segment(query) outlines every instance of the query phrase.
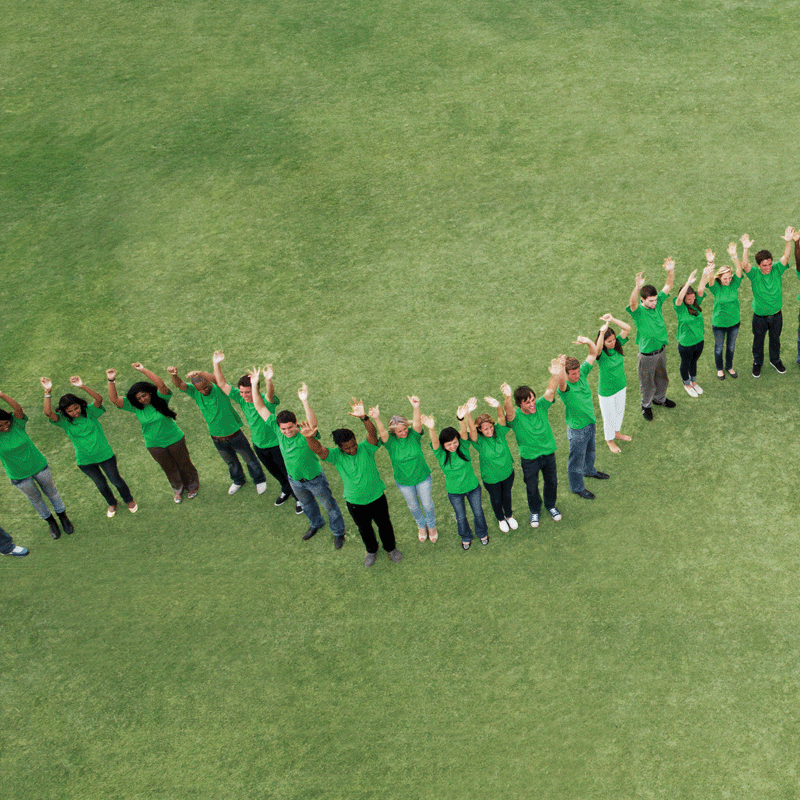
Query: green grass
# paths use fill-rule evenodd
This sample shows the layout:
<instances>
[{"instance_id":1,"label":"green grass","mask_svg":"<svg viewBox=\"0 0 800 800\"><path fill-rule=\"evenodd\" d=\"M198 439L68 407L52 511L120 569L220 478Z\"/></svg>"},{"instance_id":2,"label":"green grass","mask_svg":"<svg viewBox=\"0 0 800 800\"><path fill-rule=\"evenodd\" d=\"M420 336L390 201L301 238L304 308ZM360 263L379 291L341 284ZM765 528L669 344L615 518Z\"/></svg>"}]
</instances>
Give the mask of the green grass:
<instances>
[{"instance_id":1,"label":"green grass","mask_svg":"<svg viewBox=\"0 0 800 800\"><path fill-rule=\"evenodd\" d=\"M103 422L141 511L106 521L102 499L76 467L68 440L40 415L39 375L51 376L60 394L74 372L99 389L106 367L116 366L126 390L138 359L164 376L168 365L209 369L212 350L223 346L231 380L254 363L273 362L283 406L298 409L295 389L306 380L324 433L346 423L350 396L380 404L384 417L409 410L405 395L415 392L442 426L469 395L497 394L503 380L545 388L548 361L581 334L594 335L602 312L622 315L639 269L660 285L664 257L677 258L677 281L746 231L778 257L784 226L795 223L798 84L791 50L800 26L792 7L774 2L564 2L242 3L3 3L0 165L3 354L0 387L22 402L76 524L77 534L53 543L19 491L0 480L0 523L33 552L27 559L4 559L0 708L0 767L7 798L513 798L798 798L797 513L793 455L798 374L794 364L795 279L785 276L784 358L790 373L749 378L749 284L742 286L743 323L737 350L738 380L715 380L710 323L699 378L707 393L695 401L681 394L674 340L667 359L678 407L646 425L639 414L634 345L628 345L628 431L634 440L613 458L601 441L597 465L613 475L590 504L568 494L563 408L549 413L557 439L563 522L492 537L491 546L461 553L438 467L433 471L441 540L422 546L383 453L379 458L404 560L365 569L357 535L335 554L328 530L303 544L304 520L248 488L228 498L226 473L190 400L173 401L203 483L199 498L177 508L131 417L110 409ZM514 497L519 520L527 518L519 468Z\"/></svg>"}]
</instances>

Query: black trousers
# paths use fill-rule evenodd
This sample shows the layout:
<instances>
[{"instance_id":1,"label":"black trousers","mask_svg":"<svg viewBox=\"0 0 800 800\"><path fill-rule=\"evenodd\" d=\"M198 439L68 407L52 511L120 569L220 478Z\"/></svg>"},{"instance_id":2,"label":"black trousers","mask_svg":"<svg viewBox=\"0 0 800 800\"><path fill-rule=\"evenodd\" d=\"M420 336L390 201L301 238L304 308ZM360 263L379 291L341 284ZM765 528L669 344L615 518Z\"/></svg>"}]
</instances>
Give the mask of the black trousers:
<instances>
[{"instance_id":1,"label":"black trousers","mask_svg":"<svg viewBox=\"0 0 800 800\"><path fill-rule=\"evenodd\" d=\"M283 457L278 446L267 448L261 448L254 445L253 448L258 458L267 470L278 482L281 488L282 493L294 497L293 491L289 483L288 476Z\"/></svg>"},{"instance_id":2,"label":"black trousers","mask_svg":"<svg viewBox=\"0 0 800 800\"><path fill-rule=\"evenodd\" d=\"M377 553L379 548L378 543L372 523L377 525L381 543L385 551L390 552L396 547L394 530L389 515L388 503L384 493L378 499L367 504L353 504L347 501L347 508L357 527L368 553Z\"/></svg>"}]
</instances>

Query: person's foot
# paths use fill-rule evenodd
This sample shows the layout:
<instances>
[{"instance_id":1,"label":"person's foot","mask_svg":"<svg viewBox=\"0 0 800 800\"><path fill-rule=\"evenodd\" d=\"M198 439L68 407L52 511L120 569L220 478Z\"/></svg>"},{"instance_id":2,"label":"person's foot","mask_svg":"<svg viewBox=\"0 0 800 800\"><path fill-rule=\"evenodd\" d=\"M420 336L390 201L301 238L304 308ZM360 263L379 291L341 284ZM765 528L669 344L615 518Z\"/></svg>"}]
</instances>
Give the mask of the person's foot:
<instances>
[{"instance_id":1,"label":"person's foot","mask_svg":"<svg viewBox=\"0 0 800 800\"><path fill-rule=\"evenodd\" d=\"M402 560L402 555L400 551L396 548L395 548L387 554L393 563L398 563Z\"/></svg>"},{"instance_id":2,"label":"person's foot","mask_svg":"<svg viewBox=\"0 0 800 800\"><path fill-rule=\"evenodd\" d=\"M532 513L530 516L530 525L533 529L539 527L540 517L539 513Z\"/></svg>"},{"instance_id":3,"label":"person's foot","mask_svg":"<svg viewBox=\"0 0 800 800\"><path fill-rule=\"evenodd\" d=\"M267 489L267 485L266 481L262 481L264 482L257 483L256 486L257 493L260 495L264 493L265 493L266 489Z\"/></svg>"},{"instance_id":4,"label":"person's foot","mask_svg":"<svg viewBox=\"0 0 800 800\"><path fill-rule=\"evenodd\" d=\"M200 489L196 489L187 492L187 499L191 500L197 497L199 490Z\"/></svg>"},{"instance_id":5,"label":"person's foot","mask_svg":"<svg viewBox=\"0 0 800 800\"><path fill-rule=\"evenodd\" d=\"M604 472L596 471L596 473L591 475L586 475L583 477L589 477L604 480L610 479L610 475Z\"/></svg>"},{"instance_id":6,"label":"person's foot","mask_svg":"<svg viewBox=\"0 0 800 800\"><path fill-rule=\"evenodd\" d=\"M372 567L376 563L377 557L377 553L367 553L365 557L365 567Z\"/></svg>"},{"instance_id":7,"label":"person's foot","mask_svg":"<svg viewBox=\"0 0 800 800\"><path fill-rule=\"evenodd\" d=\"M61 531L55 518L52 514L46 520L49 526L50 532L51 537L55 540L59 539L61 535Z\"/></svg>"},{"instance_id":8,"label":"person's foot","mask_svg":"<svg viewBox=\"0 0 800 800\"><path fill-rule=\"evenodd\" d=\"M551 516L554 521L560 521L562 518L560 511L555 507L548 509Z\"/></svg>"},{"instance_id":9,"label":"person's foot","mask_svg":"<svg viewBox=\"0 0 800 800\"><path fill-rule=\"evenodd\" d=\"M695 389L690 385L688 385L684 384L684 388L689 395L696 398L698 395Z\"/></svg>"},{"instance_id":10,"label":"person's foot","mask_svg":"<svg viewBox=\"0 0 800 800\"><path fill-rule=\"evenodd\" d=\"M733 378L738 378L738 373L732 368L731 368L727 370L728 374Z\"/></svg>"},{"instance_id":11,"label":"person's foot","mask_svg":"<svg viewBox=\"0 0 800 800\"><path fill-rule=\"evenodd\" d=\"M723 380L726 378L725 373L723 370L719 370L718 369L717 374L718 379Z\"/></svg>"},{"instance_id":12,"label":"person's foot","mask_svg":"<svg viewBox=\"0 0 800 800\"><path fill-rule=\"evenodd\" d=\"M612 440L607 440L607 444L609 449L612 453L618 454L622 452L618 445Z\"/></svg>"},{"instance_id":13,"label":"person's foot","mask_svg":"<svg viewBox=\"0 0 800 800\"><path fill-rule=\"evenodd\" d=\"M694 389L698 396L703 394L703 389L695 382L691 384L693 389Z\"/></svg>"},{"instance_id":14,"label":"person's foot","mask_svg":"<svg viewBox=\"0 0 800 800\"><path fill-rule=\"evenodd\" d=\"M653 421L654 418L652 408L650 407L646 407L642 406L642 411L644 419L648 421Z\"/></svg>"},{"instance_id":15,"label":"person's foot","mask_svg":"<svg viewBox=\"0 0 800 800\"><path fill-rule=\"evenodd\" d=\"M489 537L488 535L480 539L480 541L481 545L485 546L489 544Z\"/></svg>"},{"instance_id":16,"label":"person's foot","mask_svg":"<svg viewBox=\"0 0 800 800\"><path fill-rule=\"evenodd\" d=\"M513 516L508 518L507 517L506 521L508 524L510 529L513 530L517 530L518 528L518 523L514 517Z\"/></svg>"},{"instance_id":17,"label":"person's foot","mask_svg":"<svg viewBox=\"0 0 800 800\"><path fill-rule=\"evenodd\" d=\"M298 501L296 501L295 508L295 512L298 516L299 515L303 513L303 508L302 504Z\"/></svg>"},{"instance_id":18,"label":"person's foot","mask_svg":"<svg viewBox=\"0 0 800 800\"><path fill-rule=\"evenodd\" d=\"M276 499L274 503L275 506L280 506L284 504L288 500L291 495L286 493L282 491Z\"/></svg>"},{"instance_id":19,"label":"person's foot","mask_svg":"<svg viewBox=\"0 0 800 800\"><path fill-rule=\"evenodd\" d=\"M12 550L5 554L13 556L22 557L29 555L29 550L21 546L14 546Z\"/></svg>"},{"instance_id":20,"label":"person's foot","mask_svg":"<svg viewBox=\"0 0 800 800\"><path fill-rule=\"evenodd\" d=\"M761 373L761 365L757 364L754 361L752 368L752 375L755 379L756 378L760 377Z\"/></svg>"},{"instance_id":21,"label":"person's foot","mask_svg":"<svg viewBox=\"0 0 800 800\"><path fill-rule=\"evenodd\" d=\"M318 531L322 529L324 526L316 527L310 526L303 536L302 535L302 540L306 541L312 538Z\"/></svg>"},{"instance_id":22,"label":"person's foot","mask_svg":"<svg viewBox=\"0 0 800 800\"><path fill-rule=\"evenodd\" d=\"M183 498L182 493L175 492L174 495L174 503L178 504L182 503Z\"/></svg>"},{"instance_id":23,"label":"person's foot","mask_svg":"<svg viewBox=\"0 0 800 800\"><path fill-rule=\"evenodd\" d=\"M418 538L420 542L425 542L427 539L428 535L427 528L419 528L418 531Z\"/></svg>"},{"instance_id":24,"label":"person's foot","mask_svg":"<svg viewBox=\"0 0 800 800\"><path fill-rule=\"evenodd\" d=\"M136 513L138 510L138 505L135 500L127 504L128 509L131 514Z\"/></svg>"},{"instance_id":25,"label":"person's foot","mask_svg":"<svg viewBox=\"0 0 800 800\"><path fill-rule=\"evenodd\" d=\"M786 369L781 360L780 359L776 362L770 362L771 364L776 370L780 374L785 374Z\"/></svg>"},{"instance_id":26,"label":"person's foot","mask_svg":"<svg viewBox=\"0 0 800 800\"><path fill-rule=\"evenodd\" d=\"M499 527L502 532L509 532L510 529L508 524L505 519L498 521L498 523Z\"/></svg>"},{"instance_id":27,"label":"person's foot","mask_svg":"<svg viewBox=\"0 0 800 800\"><path fill-rule=\"evenodd\" d=\"M595 499L595 495L588 490L584 488L583 490L573 493L585 499Z\"/></svg>"},{"instance_id":28,"label":"person's foot","mask_svg":"<svg viewBox=\"0 0 800 800\"><path fill-rule=\"evenodd\" d=\"M107 510L107 516L108 518L112 518L116 515L117 507L115 506L109 506Z\"/></svg>"},{"instance_id":29,"label":"person's foot","mask_svg":"<svg viewBox=\"0 0 800 800\"><path fill-rule=\"evenodd\" d=\"M228 490L228 494L230 495L234 495L236 493L242 488L243 484L238 484L232 483Z\"/></svg>"},{"instance_id":30,"label":"person's foot","mask_svg":"<svg viewBox=\"0 0 800 800\"><path fill-rule=\"evenodd\" d=\"M667 408L672 408L676 407L676 403L668 398L664 398L666 399L661 403L653 401L654 404Z\"/></svg>"},{"instance_id":31,"label":"person's foot","mask_svg":"<svg viewBox=\"0 0 800 800\"><path fill-rule=\"evenodd\" d=\"M618 432L615 433L615 439L625 441L631 441L631 437L627 435L623 434L618 431Z\"/></svg>"},{"instance_id":32,"label":"person's foot","mask_svg":"<svg viewBox=\"0 0 800 800\"><path fill-rule=\"evenodd\" d=\"M336 550L341 550L345 541L345 535L343 534L334 537L334 546Z\"/></svg>"},{"instance_id":33,"label":"person's foot","mask_svg":"<svg viewBox=\"0 0 800 800\"><path fill-rule=\"evenodd\" d=\"M438 533L437 528L433 527L434 528L428 528L428 536L431 543L435 543L438 538Z\"/></svg>"},{"instance_id":34,"label":"person's foot","mask_svg":"<svg viewBox=\"0 0 800 800\"><path fill-rule=\"evenodd\" d=\"M65 510L64 512L57 513L62 527L65 533L68 535L72 534L74 531L74 527L67 515Z\"/></svg>"},{"instance_id":35,"label":"person's foot","mask_svg":"<svg viewBox=\"0 0 800 800\"><path fill-rule=\"evenodd\" d=\"M466 551L470 549L471 545L471 541L463 541L462 539L461 545L463 550Z\"/></svg>"}]
</instances>

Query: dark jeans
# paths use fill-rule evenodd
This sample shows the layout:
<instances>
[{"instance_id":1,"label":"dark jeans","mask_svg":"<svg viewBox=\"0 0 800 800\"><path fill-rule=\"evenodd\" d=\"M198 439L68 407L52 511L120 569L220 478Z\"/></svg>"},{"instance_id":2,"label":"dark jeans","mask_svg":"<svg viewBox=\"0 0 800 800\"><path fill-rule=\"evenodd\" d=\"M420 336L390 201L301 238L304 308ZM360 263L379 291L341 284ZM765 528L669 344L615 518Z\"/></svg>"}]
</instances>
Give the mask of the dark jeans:
<instances>
[{"instance_id":1,"label":"dark jeans","mask_svg":"<svg viewBox=\"0 0 800 800\"><path fill-rule=\"evenodd\" d=\"M283 457L278 446L267 448L263 448L253 445L253 449L261 462L266 468L269 473L277 480L280 485L282 493L293 497L294 495L288 477Z\"/></svg>"},{"instance_id":2,"label":"dark jeans","mask_svg":"<svg viewBox=\"0 0 800 800\"><path fill-rule=\"evenodd\" d=\"M489 495L491 506L497 520L502 521L507 518L512 517L512 489L515 478L515 474L513 468L511 473L505 480L495 483L483 483Z\"/></svg>"},{"instance_id":3,"label":"dark jeans","mask_svg":"<svg viewBox=\"0 0 800 800\"><path fill-rule=\"evenodd\" d=\"M266 477L260 464L249 442L241 430L232 437L223 439L211 436L212 440L222 459L227 464L232 482L240 486L246 482L243 469L237 455L241 455L244 460L253 481L257 484L266 482Z\"/></svg>"},{"instance_id":4,"label":"dark jeans","mask_svg":"<svg viewBox=\"0 0 800 800\"><path fill-rule=\"evenodd\" d=\"M456 517L458 533L463 543L473 540L473 534L468 522L466 511L466 501L468 501L472 510L475 522L475 530L479 539L483 539L488 536L488 528L481 503L481 493L480 484L468 493L452 494L448 492L448 497L454 510Z\"/></svg>"},{"instance_id":5,"label":"dark jeans","mask_svg":"<svg viewBox=\"0 0 800 800\"><path fill-rule=\"evenodd\" d=\"M696 381L698 360L704 349L704 340L696 344L688 346L678 345L678 349L680 357L680 362L679 371L684 384L688 384Z\"/></svg>"},{"instance_id":6,"label":"dark jeans","mask_svg":"<svg viewBox=\"0 0 800 800\"><path fill-rule=\"evenodd\" d=\"M13 540L11 536L0 527L0 554L10 554L14 548Z\"/></svg>"},{"instance_id":7,"label":"dark jeans","mask_svg":"<svg viewBox=\"0 0 800 800\"><path fill-rule=\"evenodd\" d=\"M775 314L763 316L754 314L752 319L753 341L753 363L759 366L763 365L764 357L764 343L765 337L769 332L769 361L774 364L780 360L780 340L782 329L782 312L780 311Z\"/></svg>"},{"instance_id":8,"label":"dark jeans","mask_svg":"<svg viewBox=\"0 0 800 800\"><path fill-rule=\"evenodd\" d=\"M716 369L721 372L724 369L729 370L733 368L733 360L736 340L737 340L740 324L728 327L712 327L715 340L714 354ZM798 352L800 358L800 333L798 336ZM723 346L725 350L725 362L723 368ZM727 344L725 347L725 340L727 336Z\"/></svg>"},{"instance_id":9,"label":"dark jeans","mask_svg":"<svg viewBox=\"0 0 800 800\"><path fill-rule=\"evenodd\" d=\"M177 442L165 447L152 446L147 448L151 455L165 473L174 492L179 493L185 489L190 492L196 492L199 487L199 478L197 470L191 461L184 436Z\"/></svg>"},{"instance_id":10,"label":"dark jeans","mask_svg":"<svg viewBox=\"0 0 800 800\"><path fill-rule=\"evenodd\" d=\"M116 456L112 457L105 461L87 465L78 465L80 470L92 480L107 503L111 507L117 507L117 501L108 484L108 480L116 487L123 501L127 504L134 500L127 484L120 475L117 467Z\"/></svg>"},{"instance_id":11,"label":"dark jeans","mask_svg":"<svg viewBox=\"0 0 800 800\"><path fill-rule=\"evenodd\" d=\"M372 523L376 523L383 549L388 552L394 551L396 544L394 530L389 515L388 503L384 493L378 499L367 504L359 504L345 503L358 529L367 552L373 554L378 552L378 543Z\"/></svg>"},{"instance_id":12,"label":"dark jeans","mask_svg":"<svg viewBox=\"0 0 800 800\"><path fill-rule=\"evenodd\" d=\"M538 482L539 471L543 474L544 490L544 500L545 506L548 510L556 506L557 498L557 474L555 452L535 459L522 458L523 477L526 487L529 510L531 514L540 514L542 501L539 491Z\"/></svg>"}]
</instances>

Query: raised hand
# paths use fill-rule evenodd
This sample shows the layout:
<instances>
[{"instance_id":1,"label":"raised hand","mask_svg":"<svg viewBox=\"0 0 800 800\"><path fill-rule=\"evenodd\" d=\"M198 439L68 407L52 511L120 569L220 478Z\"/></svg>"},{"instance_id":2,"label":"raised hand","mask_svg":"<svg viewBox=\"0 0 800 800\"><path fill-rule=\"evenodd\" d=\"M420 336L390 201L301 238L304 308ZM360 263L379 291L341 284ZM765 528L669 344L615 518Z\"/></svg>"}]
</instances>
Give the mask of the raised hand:
<instances>
[{"instance_id":1,"label":"raised hand","mask_svg":"<svg viewBox=\"0 0 800 800\"><path fill-rule=\"evenodd\" d=\"M190 382L196 377L200 375L200 371L196 370L191 370L193 371L189 371L186 375L187 380ZM177 374L177 369L176 372Z\"/></svg>"},{"instance_id":2,"label":"raised hand","mask_svg":"<svg viewBox=\"0 0 800 800\"><path fill-rule=\"evenodd\" d=\"M212 360L213 364L215 365L223 361L225 357L224 352L220 350L216 350L213 355Z\"/></svg>"},{"instance_id":3,"label":"raised hand","mask_svg":"<svg viewBox=\"0 0 800 800\"><path fill-rule=\"evenodd\" d=\"M512 390L510 386L506 381L501 386L501 391L504 397L512 397Z\"/></svg>"},{"instance_id":4,"label":"raised hand","mask_svg":"<svg viewBox=\"0 0 800 800\"><path fill-rule=\"evenodd\" d=\"M575 344L590 344L594 343L587 337L583 336L578 336L576 340L572 343Z\"/></svg>"},{"instance_id":5,"label":"raised hand","mask_svg":"<svg viewBox=\"0 0 800 800\"><path fill-rule=\"evenodd\" d=\"M500 404L498 400L493 397L489 396L484 397L485 402L494 408L499 408Z\"/></svg>"},{"instance_id":6,"label":"raised hand","mask_svg":"<svg viewBox=\"0 0 800 800\"><path fill-rule=\"evenodd\" d=\"M40 382L46 393L47 391L48 393L52 391L52 380L47 377L41 377Z\"/></svg>"},{"instance_id":7,"label":"raised hand","mask_svg":"<svg viewBox=\"0 0 800 800\"><path fill-rule=\"evenodd\" d=\"M408 396L408 399L414 409L418 409L420 406L420 398L414 395L412 396Z\"/></svg>"},{"instance_id":8,"label":"raised hand","mask_svg":"<svg viewBox=\"0 0 800 800\"><path fill-rule=\"evenodd\" d=\"M363 400L358 400L354 397L351 401L351 409L350 415L355 417L362 418L365 414L364 409L364 405Z\"/></svg>"},{"instance_id":9,"label":"raised hand","mask_svg":"<svg viewBox=\"0 0 800 800\"><path fill-rule=\"evenodd\" d=\"M550 374L556 376L560 375L563 369L563 366L558 358L551 359L549 370Z\"/></svg>"},{"instance_id":10,"label":"raised hand","mask_svg":"<svg viewBox=\"0 0 800 800\"><path fill-rule=\"evenodd\" d=\"M744 249L749 249L753 245L754 241L750 238L748 234L744 234L740 240L743 245Z\"/></svg>"},{"instance_id":11,"label":"raised hand","mask_svg":"<svg viewBox=\"0 0 800 800\"><path fill-rule=\"evenodd\" d=\"M478 402L476 397L470 397L465 405L466 409L471 413L475 411L477 407Z\"/></svg>"},{"instance_id":12,"label":"raised hand","mask_svg":"<svg viewBox=\"0 0 800 800\"><path fill-rule=\"evenodd\" d=\"M106 377L108 381L115 381L117 376L117 372L115 368L111 368L106 370Z\"/></svg>"},{"instance_id":13,"label":"raised hand","mask_svg":"<svg viewBox=\"0 0 800 800\"><path fill-rule=\"evenodd\" d=\"M369 407L368 415L371 419L376 420L379 418L379 406Z\"/></svg>"},{"instance_id":14,"label":"raised hand","mask_svg":"<svg viewBox=\"0 0 800 800\"><path fill-rule=\"evenodd\" d=\"M790 226L786 230L784 235L782 238L788 242L793 240L794 231L794 227Z\"/></svg>"},{"instance_id":15,"label":"raised hand","mask_svg":"<svg viewBox=\"0 0 800 800\"><path fill-rule=\"evenodd\" d=\"M298 391L298 398L304 403L308 401L309 393L308 388L306 383L303 383Z\"/></svg>"},{"instance_id":16,"label":"raised hand","mask_svg":"<svg viewBox=\"0 0 800 800\"><path fill-rule=\"evenodd\" d=\"M250 380L251 386L253 389L257 389L259 381L260 373L260 368L254 367L248 371L248 376Z\"/></svg>"},{"instance_id":17,"label":"raised hand","mask_svg":"<svg viewBox=\"0 0 800 800\"><path fill-rule=\"evenodd\" d=\"M429 430L433 430L435 423L434 417L426 415L421 415L421 421Z\"/></svg>"},{"instance_id":18,"label":"raised hand","mask_svg":"<svg viewBox=\"0 0 800 800\"><path fill-rule=\"evenodd\" d=\"M711 249L707 249L705 252L705 257L708 263L711 264L713 263L715 259L715 255L713 251Z\"/></svg>"},{"instance_id":19,"label":"raised hand","mask_svg":"<svg viewBox=\"0 0 800 800\"><path fill-rule=\"evenodd\" d=\"M84 385L83 382L79 376L75 375L70 377L69 381L71 385L77 388L81 388Z\"/></svg>"},{"instance_id":20,"label":"raised hand","mask_svg":"<svg viewBox=\"0 0 800 800\"><path fill-rule=\"evenodd\" d=\"M732 258L736 258L737 254L737 247L735 242L731 242L728 246L727 251Z\"/></svg>"},{"instance_id":21,"label":"raised hand","mask_svg":"<svg viewBox=\"0 0 800 800\"><path fill-rule=\"evenodd\" d=\"M607 319L601 327L600 332L604 333L608 330L609 326L609 322Z\"/></svg>"},{"instance_id":22,"label":"raised hand","mask_svg":"<svg viewBox=\"0 0 800 800\"><path fill-rule=\"evenodd\" d=\"M607 325L611 323L613 316L609 313L603 315L599 318L607 323Z\"/></svg>"},{"instance_id":23,"label":"raised hand","mask_svg":"<svg viewBox=\"0 0 800 800\"><path fill-rule=\"evenodd\" d=\"M133 362L131 365L134 369L141 372L144 368L141 362ZM170 371L170 368L168 368L168 371ZM171 368L174 369L176 368Z\"/></svg>"},{"instance_id":24,"label":"raised hand","mask_svg":"<svg viewBox=\"0 0 800 800\"><path fill-rule=\"evenodd\" d=\"M304 437L309 438L314 437L317 431L317 427L310 424L307 420L300 421L300 427L301 433Z\"/></svg>"},{"instance_id":25,"label":"raised hand","mask_svg":"<svg viewBox=\"0 0 800 800\"><path fill-rule=\"evenodd\" d=\"M674 271L675 267L675 262L672 257L668 257L664 262L664 269L668 272Z\"/></svg>"},{"instance_id":26,"label":"raised hand","mask_svg":"<svg viewBox=\"0 0 800 800\"><path fill-rule=\"evenodd\" d=\"M466 416L467 408L467 404L462 404L457 409L457 417L460 421L462 419Z\"/></svg>"},{"instance_id":27,"label":"raised hand","mask_svg":"<svg viewBox=\"0 0 800 800\"><path fill-rule=\"evenodd\" d=\"M173 376L177 376L178 375L178 371L176 367L174 366L168 366L167 369L168 373ZM137 366L133 364L134 368Z\"/></svg>"},{"instance_id":28,"label":"raised hand","mask_svg":"<svg viewBox=\"0 0 800 800\"><path fill-rule=\"evenodd\" d=\"M263 371L264 375L266 381L271 381L274 376L274 370L272 364L267 364Z\"/></svg>"},{"instance_id":29,"label":"raised hand","mask_svg":"<svg viewBox=\"0 0 800 800\"><path fill-rule=\"evenodd\" d=\"M703 271L703 277L705 278L706 282L710 282L710 280L714 274L715 268L713 264L709 264Z\"/></svg>"},{"instance_id":30,"label":"raised hand","mask_svg":"<svg viewBox=\"0 0 800 800\"><path fill-rule=\"evenodd\" d=\"M637 291L641 289L644 286L646 278L643 272L636 273L636 278L635 280Z\"/></svg>"},{"instance_id":31,"label":"raised hand","mask_svg":"<svg viewBox=\"0 0 800 800\"><path fill-rule=\"evenodd\" d=\"M566 358L567 358L565 354L561 354L557 357L558 363L563 367L561 368L565 367L566 363Z\"/></svg>"},{"instance_id":32,"label":"raised hand","mask_svg":"<svg viewBox=\"0 0 800 800\"><path fill-rule=\"evenodd\" d=\"M697 274L697 270L693 270L686 282L687 284L691 284L695 281Z\"/></svg>"}]
</instances>

